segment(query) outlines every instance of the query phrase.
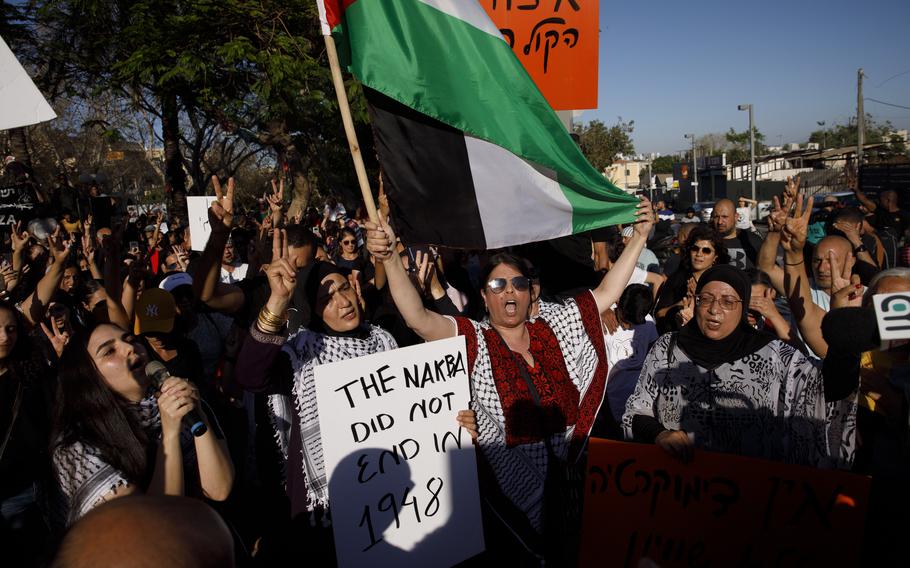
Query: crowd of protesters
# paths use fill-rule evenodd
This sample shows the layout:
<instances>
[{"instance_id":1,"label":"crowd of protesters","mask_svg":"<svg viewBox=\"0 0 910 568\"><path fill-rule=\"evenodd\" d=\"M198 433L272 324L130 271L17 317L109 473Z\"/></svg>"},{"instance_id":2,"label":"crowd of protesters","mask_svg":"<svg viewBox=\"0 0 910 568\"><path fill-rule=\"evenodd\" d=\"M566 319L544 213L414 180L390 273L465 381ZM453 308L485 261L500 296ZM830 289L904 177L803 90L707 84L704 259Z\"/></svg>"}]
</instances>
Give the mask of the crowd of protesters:
<instances>
[{"instance_id":1,"label":"crowd of protesters","mask_svg":"<svg viewBox=\"0 0 910 568\"><path fill-rule=\"evenodd\" d=\"M665 201L639 203L636 223L498 251L461 251L399 241L382 195L379 224L331 199L322 210L288 211L282 182L251 211L234 205L234 180L212 180L217 199L209 210L210 237L199 244L180 213L122 214L102 189L78 192L61 179L58 187L41 195L4 233L0 288L0 532L12 565L81 565L75 559L100 558L114 540L141 542L140 517L179 527L198 517L197 529L213 537L181 544L182 531L155 529L181 553L219 558L222 564L275 566L293 558L332 558L334 546L313 373L317 365L457 335L466 337L472 401L451 418L473 435L478 451L486 551L476 565L571 565L577 552L586 441L590 435L657 445L684 462L703 449L873 476L865 549L869 561L896 558L908 521L910 345L882 349L864 314L873 293L910 291L907 220L893 191L869 198L856 186L856 206L801 195L798 179L790 180L765 221L753 219L755 202L720 199L706 221L689 211L677 217ZM6 176L17 176L21 191L29 191L28 170L8 162ZM218 512L172 501L159 496L193 496ZM137 544L137 554L155 555L157 549ZM150 362L160 362L164 373L146 372ZM188 425L196 421L205 432L195 436Z\"/></svg>"}]
</instances>

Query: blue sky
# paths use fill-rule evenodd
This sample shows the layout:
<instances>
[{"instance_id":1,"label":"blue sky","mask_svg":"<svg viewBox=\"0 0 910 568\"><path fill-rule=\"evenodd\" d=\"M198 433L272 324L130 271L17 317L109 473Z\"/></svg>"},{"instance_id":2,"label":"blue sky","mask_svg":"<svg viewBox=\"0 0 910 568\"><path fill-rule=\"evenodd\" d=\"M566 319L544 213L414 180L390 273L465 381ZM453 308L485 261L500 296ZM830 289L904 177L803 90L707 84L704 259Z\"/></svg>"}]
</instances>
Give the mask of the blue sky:
<instances>
[{"instance_id":1,"label":"blue sky","mask_svg":"<svg viewBox=\"0 0 910 568\"><path fill-rule=\"evenodd\" d=\"M687 147L684 132L704 133L748 129L748 115L736 110L739 103L754 103L756 125L765 135L767 144L804 142L819 121L846 123L856 110L856 69L865 68L864 96L910 107L910 0L867 0L859 3L842 0L766 0L762 2L699 0L693 2L602 0L600 23L601 30L598 109L583 113L581 120L600 119L612 125L618 116L635 121L634 139L636 151L672 153ZM866 101L866 111L901 128L910 128L910 110L890 107ZM891 76L907 72L885 83Z\"/></svg>"}]
</instances>

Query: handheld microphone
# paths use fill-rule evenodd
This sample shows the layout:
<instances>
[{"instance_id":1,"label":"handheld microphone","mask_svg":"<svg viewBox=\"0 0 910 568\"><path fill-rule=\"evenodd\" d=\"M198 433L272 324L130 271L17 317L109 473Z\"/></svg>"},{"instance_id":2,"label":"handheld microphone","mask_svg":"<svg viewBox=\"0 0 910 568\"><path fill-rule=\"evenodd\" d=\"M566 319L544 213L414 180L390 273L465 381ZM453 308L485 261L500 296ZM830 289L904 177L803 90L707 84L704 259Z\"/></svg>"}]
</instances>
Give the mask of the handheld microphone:
<instances>
[{"instance_id":1,"label":"handheld microphone","mask_svg":"<svg viewBox=\"0 0 910 568\"><path fill-rule=\"evenodd\" d=\"M198 410L194 408L187 413L183 418L183 422L187 425L194 436L199 437L203 435L207 432L207 426L201 418ZM164 365L158 361L152 361L146 365L145 370L146 374L153 382L158 390L165 379L171 376Z\"/></svg>"}]
</instances>

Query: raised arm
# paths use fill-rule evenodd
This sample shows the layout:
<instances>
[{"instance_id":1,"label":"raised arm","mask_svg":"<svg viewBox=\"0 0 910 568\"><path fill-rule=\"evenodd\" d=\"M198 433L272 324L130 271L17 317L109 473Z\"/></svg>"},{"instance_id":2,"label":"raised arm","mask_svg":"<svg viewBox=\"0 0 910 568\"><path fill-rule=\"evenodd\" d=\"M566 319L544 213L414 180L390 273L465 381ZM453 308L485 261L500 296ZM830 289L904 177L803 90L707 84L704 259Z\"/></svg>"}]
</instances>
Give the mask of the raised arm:
<instances>
[{"instance_id":1,"label":"raised arm","mask_svg":"<svg viewBox=\"0 0 910 568\"><path fill-rule=\"evenodd\" d=\"M194 281L193 286L196 297L213 309L229 313L235 313L243 306L244 296L239 287L223 285L219 282L220 265L233 223L233 201L235 184L233 178L228 179L226 192L223 192L217 176L212 176L212 183L217 197L208 210L209 223L212 231L193 276Z\"/></svg>"},{"instance_id":2,"label":"raised arm","mask_svg":"<svg viewBox=\"0 0 910 568\"><path fill-rule=\"evenodd\" d=\"M801 193L796 200L796 210L794 216L788 218L781 234L781 245L785 250L784 283L785 292L792 313L797 322L798 328L806 343L819 357L823 357L827 351L827 345L822 338L820 324L826 312L813 302L805 261L804 250L813 201L810 196L804 210Z\"/></svg>"},{"instance_id":3,"label":"raised arm","mask_svg":"<svg viewBox=\"0 0 910 568\"><path fill-rule=\"evenodd\" d=\"M851 165L845 168L846 185L851 189L858 200L865 207L869 213L873 213L877 208L877 204L866 196L859 187L858 176L855 167Z\"/></svg>"},{"instance_id":4,"label":"raised arm","mask_svg":"<svg viewBox=\"0 0 910 568\"><path fill-rule=\"evenodd\" d=\"M295 271L288 260L288 254L284 231L276 229L273 235L273 257L267 272L270 289L270 296L244 341L239 354L235 371L235 381L243 388L252 392L265 392L286 394L290 392L290 384L293 372L288 357L281 349L287 338L287 313L293 291L297 284Z\"/></svg>"},{"instance_id":5,"label":"raised arm","mask_svg":"<svg viewBox=\"0 0 910 568\"><path fill-rule=\"evenodd\" d=\"M119 253L122 240L122 229L119 225L110 237L103 242L102 247L105 259L103 283L106 296L106 303L108 314L108 321L126 329L130 328L131 319L122 303L122 283L120 276L121 259Z\"/></svg>"},{"instance_id":6,"label":"raised arm","mask_svg":"<svg viewBox=\"0 0 910 568\"><path fill-rule=\"evenodd\" d=\"M367 249L384 265L387 281L395 304L408 326L423 339L429 341L451 337L456 334L456 328L448 319L441 315L426 309L419 294L412 284L400 258L395 249L396 238L390 226L383 219L380 225L370 222L364 223L367 230Z\"/></svg>"},{"instance_id":7,"label":"raised arm","mask_svg":"<svg viewBox=\"0 0 910 568\"><path fill-rule=\"evenodd\" d=\"M159 244L160 234L160 227L163 221L164 217L164 211L160 209L157 214L153 238L154 245L156 248Z\"/></svg>"},{"instance_id":8,"label":"raised arm","mask_svg":"<svg viewBox=\"0 0 910 568\"><path fill-rule=\"evenodd\" d=\"M96 250L92 236L90 231L84 231L81 236L82 246L82 252L89 266L89 268L92 278L96 280L103 280L103 276L96 262Z\"/></svg>"},{"instance_id":9,"label":"raised arm","mask_svg":"<svg viewBox=\"0 0 910 568\"><path fill-rule=\"evenodd\" d=\"M769 231L759 251L757 262L759 268L769 276L775 289L781 294L785 294L784 279L784 269L777 264L777 253L781 240L781 231L787 219L787 212L791 209L793 201L786 192L783 197L785 205L781 206L777 196L773 197L774 206L768 218ZM788 184L792 182L788 178Z\"/></svg>"},{"instance_id":10,"label":"raised arm","mask_svg":"<svg viewBox=\"0 0 910 568\"><path fill-rule=\"evenodd\" d=\"M34 292L27 297L22 306L22 311L26 318L31 324L35 325L46 317L49 303L62 280L64 269L72 247L72 243L64 241L59 226L49 240L54 261L45 274L38 283Z\"/></svg>"},{"instance_id":11,"label":"raised arm","mask_svg":"<svg viewBox=\"0 0 910 568\"><path fill-rule=\"evenodd\" d=\"M834 223L833 227L843 233L854 249L857 259L867 263L877 268L879 265L868 250L857 251L855 250L863 245L862 236L861 236L863 221L853 223L843 220L839 220Z\"/></svg>"},{"instance_id":12,"label":"raised arm","mask_svg":"<svg viewBox=\"0 0 910 568\"><path fill-rule=\"evenodd\" d=\"M606 274L599 285L593 291L599 314L610 308L613 304L617 302L628 283L639 256L645 246L650 230L654 223L654 214L649 200L642 196L636 210L637 221L634 226L634 234L621 255Z\"/></svg>"},{"instance_id":13,"label":"raised arm","mask_svg":"<svg viewBox=\"0 0 910 568\"><path fill-rule=\"evenodd\" d=\"M276 185L275 179L271 181L273 192L271 195L267 195L266 199L269 205L271 211L272 227L279 228L283 226L284 183L284 178L282 175Z\"/></svg>"},{"instance_id":14,"label":"raised arm","mask_svg":"<svg viewBox=\"0 0 910 568\"><path fill-rule=\"evenodd\" d=\"M24 259L25 255L25 251L28 247L29 241L29 233L21 231L21 220L12 227L11 235L12 253L12 265L13 269L20 277L25 264Z\"/></svg>"}]
</instances>

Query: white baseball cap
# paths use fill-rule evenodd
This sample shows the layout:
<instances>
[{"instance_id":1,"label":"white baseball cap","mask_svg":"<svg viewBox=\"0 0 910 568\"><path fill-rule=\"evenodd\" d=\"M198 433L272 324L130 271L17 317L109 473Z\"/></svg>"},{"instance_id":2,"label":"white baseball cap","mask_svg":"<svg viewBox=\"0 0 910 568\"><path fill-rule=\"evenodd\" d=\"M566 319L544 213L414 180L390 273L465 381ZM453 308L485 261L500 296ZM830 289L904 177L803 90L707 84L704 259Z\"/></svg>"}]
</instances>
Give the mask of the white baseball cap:
<instances>
[{"instance_id":1,"label":"white baseball cap","mask_svg":"<svg viewBox=\"0 0 910 568\"><path fill-rule=\"evenodd\" d=\"M176 288L183 285L188 285L192 286L193 280L192 276L185 272L175 272L162 279L158 287L168 292L172 291Z\"/></svg>"}]
</instances>

